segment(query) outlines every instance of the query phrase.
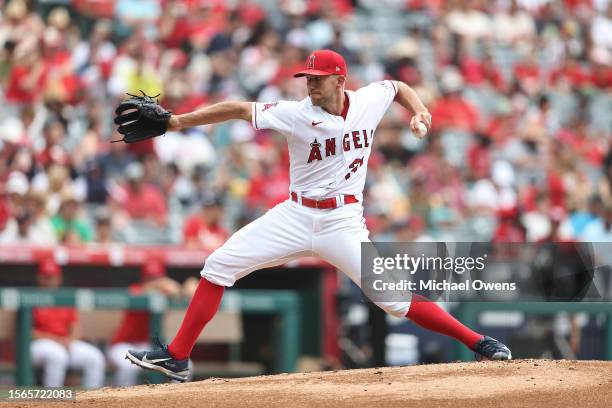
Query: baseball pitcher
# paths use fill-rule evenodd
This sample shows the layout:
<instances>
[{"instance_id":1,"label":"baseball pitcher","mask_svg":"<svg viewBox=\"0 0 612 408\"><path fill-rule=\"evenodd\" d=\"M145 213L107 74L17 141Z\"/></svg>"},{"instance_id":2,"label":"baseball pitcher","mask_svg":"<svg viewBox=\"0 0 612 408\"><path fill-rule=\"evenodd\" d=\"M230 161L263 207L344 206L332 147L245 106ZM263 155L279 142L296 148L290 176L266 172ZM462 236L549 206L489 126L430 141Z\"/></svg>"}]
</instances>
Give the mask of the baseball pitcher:
<instances>
[{"instance_id":1,"label":"baseball pitcher","mask_svg":"<svg viewBox=\"0 0 612 408\"><path fill-rule=\"evenodd\" d=\"M216 312L225 289L253 271L282 264L300 257L317 256L332 264L360 285L361 242L369 242L369 232L364 222L362 202L368 162L379 122L394 100L413 114L410 125L415 134L422 137L431 126L431 115L413 90L403 82L389 80L372 83L355 91L345 89L347 66L342 56L330 50L317 50L308 57L305 68L294 77L305 77L308 97L300 101L280 101L265 103L226 101L182 115L171 115L148 96L132 97L117 108L115 122L126 143L131 143L175 130L236 119L249 121L255 129L272 129L286 136L290 157L290 188L288 199L237 232L207 259L201 273L202 278L188 308L180 329L171 343L152 351L128 350L126 357L139 366L161 372L173 379L184 381L188 374L188 357L201 331ZM406 317L422 327L456 338L481 357L496 360L512 359L510 350L499 341L472 331L434 303L414 294L400 302L376 302L378 306L395 316Z\"/></svg>"}]
</instances>

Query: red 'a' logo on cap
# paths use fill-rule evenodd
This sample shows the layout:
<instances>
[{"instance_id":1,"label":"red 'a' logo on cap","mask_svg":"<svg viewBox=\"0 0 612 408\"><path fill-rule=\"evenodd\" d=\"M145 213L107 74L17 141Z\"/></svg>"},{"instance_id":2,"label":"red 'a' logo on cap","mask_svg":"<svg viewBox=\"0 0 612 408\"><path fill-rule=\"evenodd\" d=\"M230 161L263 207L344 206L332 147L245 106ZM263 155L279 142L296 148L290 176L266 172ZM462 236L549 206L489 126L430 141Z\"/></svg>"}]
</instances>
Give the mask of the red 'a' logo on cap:
<instances>
[{"instance_id":1,"label":"red 'a' logo on cap","mask_svg":"<svg viewBox=\"0 0 612 408\"><path fill-rule=\"evenodd\" d=\"M309 58L307 64L307 69L314 69L314 62L315 56L313 53Z\"/></svg>"}]
</instances>

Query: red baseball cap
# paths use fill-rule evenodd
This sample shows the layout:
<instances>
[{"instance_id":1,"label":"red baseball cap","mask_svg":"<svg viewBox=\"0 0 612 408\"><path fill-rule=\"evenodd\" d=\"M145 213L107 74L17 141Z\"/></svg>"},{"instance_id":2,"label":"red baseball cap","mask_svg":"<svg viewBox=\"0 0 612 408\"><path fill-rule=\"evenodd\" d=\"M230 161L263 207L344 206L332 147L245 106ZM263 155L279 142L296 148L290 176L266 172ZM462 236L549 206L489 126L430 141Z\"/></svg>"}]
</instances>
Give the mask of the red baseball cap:
<instances>
[{"instance_id":1,"label":"red baseball cap","mask_svg":"<svg viewBox=\"0 0 612 408\"><path fill-rule=\"evenodd\" d=\"M310 54L306 61L306 69L305 69L294 74L294 77L302 77L306 75L313 75L324 76L336 74L347 76L347 67L344 58L339 54L330 50L325 49L323 50L317 50Z\"/></svg>"},{"instance_id":2,"label":"red baseball cap","mask_svg":"<svg viewBox=\"0 0 612 408\"><path fill-rule=\"evenodd\" d=\"M154 257L149 259L142 265L141 272L141 279L150 278L156 278L166 276L166 268L164 262Z\"/></svg>"},{"instance_id":3,"label":"red baseball cap","mask_svg":"<svg viewBox=\"0 0 612 408\"><path fill-rule=\"evenodd\" d=\"M52 276L61 275L61 270L59 266L52 257L45 257L40 260L38 264L38 274L42 276Z\"/></svg>"}]
</instances>

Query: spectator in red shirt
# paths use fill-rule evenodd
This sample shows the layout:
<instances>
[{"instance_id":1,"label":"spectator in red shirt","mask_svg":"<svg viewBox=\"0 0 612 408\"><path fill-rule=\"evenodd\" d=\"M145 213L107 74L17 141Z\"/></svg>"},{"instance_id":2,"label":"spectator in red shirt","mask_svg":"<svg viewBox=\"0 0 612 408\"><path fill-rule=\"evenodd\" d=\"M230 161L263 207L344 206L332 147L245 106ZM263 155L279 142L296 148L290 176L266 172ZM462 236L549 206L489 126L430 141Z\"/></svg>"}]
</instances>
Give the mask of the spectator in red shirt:
<instances>
[{"instance_id":1,"label":"spectator in red shirt","mask_svg":"<svg viewBox=\"0 0 612 408\"><path fill-rule=\"evenodd\" d=\"M573 88L579 88L591 85L592 76L579 62L576 58L568 54L565 57L561 65L550 73L549 82L551 86L556 86L560 83L567 83Z\"/></svg>"},{"instance_id":2,"label":"spectator in red shirt","mask_svg":"<svg viewBox=\"0 0 612 408\"><path fill-rule=\"evenodd\" d=\"M103 18L112 19L114 12L115 0L72 0L72 4L75 9L79 12L79 14L93 18Z\"/></svg>"},{"instance_id":3,"label":"spectator in red shirt","mask_svg":"<svg viewBox=\"0 0 612 408\"><path fill-rule=\"evenodd\" d=\"M442 85L443 96L435 102L431 109L431 115L437 119L432 124L432 129L437 131L449 128L471 132L476 130L479 120L479 114L476 108L464 99L461 95L460 91L463 86L463 80L460 74L454 70L449 70L443 74L441 79Z\"/></svg>"},{"instance_id":4,"label":"spectator in red shirt","mask_svg":"<svg viewBox=\"0 0 612 408\"><path fill-rule=\"evenodd\" d=\"M66 124L60 120L56 119L52 119L45 123L43 130L43 134L45 142L45 148L39 152L36 158L37 162L46 168L53 163L65 165L71 163L71 158L64 145L67 134Z\"/></svg>"},{"instance_id":5,"label":"spectator in red shirt","mask_svg":"<svg viewBox=\"0 0 612 408\"><path fill-rule=\"evenodd\" d=\"M514 76L518 81L521 88L523 90L529 95L536 95L541 92L542 86L541 73L537 58L535 51L532 51L526 58L516 64L513 70Z\"/></svg>"},{"instance_id":6,"label":"spectator in red shirt","mask_svg":"<svg viewBox=\"0 0 612 408\"><path fill-rule=\"evenodd\" d=\"M187 5L180 1L178 2L173 2L165 6L166 7L165 18L161 19L159 28L160 32L160 39L167 48L178 48L182 45L187 42L193 26L190 23L190 11Z\"/></svg>"},{"instance_id":7,"label":"spectator in red shirt","mask_svg":"<svg viewBox=\"0 0 612 408\"><path fill-rule=\"evenodd\" d=\"M468 55L464 57L461 63L461 71L466 83L470 85L476 85L476 86L488 84L492 87L498 90L502 90L505 84L504 79L500 70L495 64L490 54L486 54L481 62L476 58Z\"/></svg>"},{"instance_id":8,"label":"spectator in red shirt","mask_svg":"<svg viewBox=\"0 0 612 408\"><path fill-rule=\"evenodd\" d=\"M13 56L13 65L10 72L5 92L5 98L7 102L17 105L26 105L35 103L41 98L48 73L46 65L41 55L35 40L27 40L20 42L16 47Z\"/></svg>"},{"instance_id":9,"label":"spectator in red shirt","mask_svg":"<svg viewBox=\"0 0 612 408\"><path fill-rule=\"evenodd\" d=\"M497 211L498 222L497 227L492 238L493 242L500 243L518 243L526 241L526 231L524 226L521 224L520 213L517 207L512 207L510 208L504 208Z\"/></svg>"},{"instance_id":10,"label":"spectator in red shirt","mask_svg":"<svg viewBox=\"0 0 612 408\"><path fill-rule=\"evenodd\" d=\"M32 312L33 322L33 340L30 345L33 366L42 366L44 372L43 377L43 387L63 387L67 368L76 368L83 371L81 386L88 389L98 388L104 386L105 366L104 356L100 350L91 344L79 340L78 317L76 309L72 307L44 307L42 308L34 308ZM62 276L60 268L48 254L46 257L40 260L37 278L39 287L49 289L55 289L62 285Z\"/></svg>"},{"instance_id":11,"label":"spectator in red shirt","mask_svg":"<svg viewBox=\"0 0 612 408\"><path fill-rule=\"evenodd\" d=\"M228 232L225 230L221 224L224 214L222 203L218 197L205 197L201 203L201 209L199 213L192 216L186 220L183 231L183 239L185 246L192 248L200 248L211 252L217 249L226 241L229 236Z\"/></svg>"},{"instance_id":12,"label":"spectator in red shirt","mask_svg":"<svg viewBox=\"0 0 612 408\"><path fill-rule=\"evenodd\" d=\"M137 383L138 375L141 371L139 367L130 363L125 357L127 350L140 347L150 347L149 341L150 337L150 311L126 310L119 327L115 334L107 351L108 358L112 362L116 369L113 386L131 386ZM150 257L148 261L141 268L141 282L130 285L128 289L131 295L141 295L151 291L157 291L166 296L176 297L183 295L188 298L192 296L198 283L197 279L191 277L182 286L177 282L166 276L166 267L161 260L155 257Z\"/></svg>"},{"instance_id":13,"label":"spectator in red shirt","mask_svg":"<svg viewBox=\"0 0 612 408\"><path fill-rule=\"evenodd\" d=\"M488 135L481 133L476 133L476 140L472 143L468 149L467 154L469 174L472 180L479 180L488 177L490 173L492 161L490 145L491 145L491 140Z\"/></svg>"},{"instance_id":14,"label":"spectator in red shirt","mask_svg":"<svg viewBox=\"0 0 612 408\"><path fill-rule=\"evenodd\" d=\"M612 53L608 50L604 48L595 48L591 53L591 59L592 63L591 72L591 80L595 87L600 88L604 90L608 88L612 87Z\"/></svg>"},{"instance_id":15,"label":"spectator in red shirt","mask_svg":"<svg viewBox=\"0 0 612 408\"><path fill-rule=\"evenodd\" d=\"M589 130L590 123L586 115L577 115L566 126L560 129L557 135L557 139L564 145L568 146L572 150L573 154L581 158L585 164L587 163L594 168L598 168L602 166L604 157L606 153L607 141L603 138L594 137Z\"/></svg>"},{"instance_id":16,"label":"spectator in red shirt","mask_svg":"<svg viewBox=\"0 0 612 408\"><path fill-rule=\"evenodd\" d=\"M123 191L115 196L116 200L124 211L134 220L148 221L158 226L165 226L167 221L167 208L165 198L158 187L150 183L144 182L144 170L142 165L137 162L129 164L126 170L127 183L124 187Z\"/></svg>"}]
</instances>

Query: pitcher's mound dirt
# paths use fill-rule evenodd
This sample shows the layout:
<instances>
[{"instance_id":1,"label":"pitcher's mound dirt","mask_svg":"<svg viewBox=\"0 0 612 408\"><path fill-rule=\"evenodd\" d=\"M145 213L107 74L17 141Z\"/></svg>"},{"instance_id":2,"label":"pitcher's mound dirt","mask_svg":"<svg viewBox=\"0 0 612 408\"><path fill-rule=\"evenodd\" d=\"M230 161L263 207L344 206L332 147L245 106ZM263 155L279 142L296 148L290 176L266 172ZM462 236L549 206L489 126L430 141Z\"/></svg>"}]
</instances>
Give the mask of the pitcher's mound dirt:
<instances>
[{"instance_id":1,"label":"pitcher's mound dirt","mask_svg":"<svg viewBox=\"0 0 612 408\"><path fill-rule=\"evenodd\" d=\"M612 407L612 361L583 361L517 360L508 362L453 363L447 364L309 373L287 374L236 379L210 379L205 381L182 384L149 385L126 388L106 388L95 391L77 393L77 402L52 404L54 408L65 406L158 408L172 405L180 408L227 407L345 407L355 408L362 407L475 407L479 408L526 407L580 407ZM43 406L31 403L19 405L23 407Z\"/></svg>"}]
</instances>

